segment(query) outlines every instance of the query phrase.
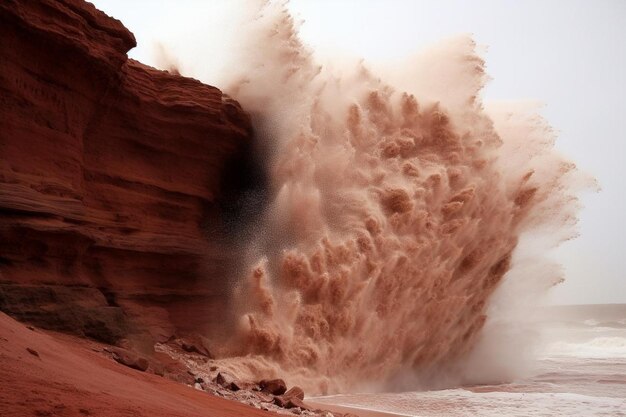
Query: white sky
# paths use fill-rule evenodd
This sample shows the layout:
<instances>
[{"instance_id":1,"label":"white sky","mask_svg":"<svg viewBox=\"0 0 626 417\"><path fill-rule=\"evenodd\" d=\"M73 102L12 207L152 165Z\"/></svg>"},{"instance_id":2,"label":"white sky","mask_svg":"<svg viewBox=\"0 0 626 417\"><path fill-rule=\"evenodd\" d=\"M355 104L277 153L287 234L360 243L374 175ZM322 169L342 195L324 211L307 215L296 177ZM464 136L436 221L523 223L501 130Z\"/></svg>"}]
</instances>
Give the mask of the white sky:
<instances>
[{"instance_id":1,"label":"white sky","mask_svg":"<svg viewBox=\"0 0 626 417\"><path fill-rule=\"evenodd\" d=\"M487 71L493 79L484 91L484 99L536 99L546 103L543 114L560 133L556 146L581 168L597 178L602 188L601 193L584 195L580 226L581 237L562 246L555 255L566 267L566 282L553 291L553 300L558 303L626 303L626 203L626 1L622 0L474 0L388 1L380 0L292 0L289 5L296 18L305 20L301 28L301 39L316 50L339 52L375 61L404 57L433 42L461 33L471 33L479 44L489 46L486 55ZM178 48L197 48L196 42L211 56L220 57L228 48L228 34L239 29L232 25L232 1L220 0L209 1L195 0L163 1L92 0L100 9L121 20L136 35L139 45L130 55L148 64L155 64L153 54L155 40L179 39Z\"/></svg>"}]
</instances>

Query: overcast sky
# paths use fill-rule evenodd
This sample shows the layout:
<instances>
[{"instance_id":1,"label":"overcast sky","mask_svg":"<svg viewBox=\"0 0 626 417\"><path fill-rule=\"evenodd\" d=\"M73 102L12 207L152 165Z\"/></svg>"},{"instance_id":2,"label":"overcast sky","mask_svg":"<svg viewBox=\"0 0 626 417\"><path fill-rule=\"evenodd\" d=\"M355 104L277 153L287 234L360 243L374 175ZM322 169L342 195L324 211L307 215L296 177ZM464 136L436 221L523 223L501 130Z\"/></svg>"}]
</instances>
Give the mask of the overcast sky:
<instances>
[{"instance_id":1,"label":"overcast sky","mask_svg":"<svg viewBox=\"0 0 626 417\"><path fill-rule=\"evenodd\" d=\"M297 18L302 19L301 38L315 50L345 53L374 61L401 58L439 40L461 33L471 33L478 44L489 47L485 56L488 74L493 78L484 91L483 99L535 99L545 103L543 114L560 133L556 146L582 169L596 177L603 190L599 193L582 195L585 208L581 214L580 237L562 246L554 255L565 265L567 281L554 291L552 299L557 303L626 303L626 223L623 218L626 211L626 0L524 0L439 0L435 1L291 0L289 7ZM177 38L188 42L194 40L201 44L208 55L218 57L228 49L227 32L239 30L229 24L232 2L221 0L210 1L194 0L164 1L91 0L101 9L120 20L136 35L139 46L129 55L154 66L154 43Z\"/></svg>"}]
</instances>

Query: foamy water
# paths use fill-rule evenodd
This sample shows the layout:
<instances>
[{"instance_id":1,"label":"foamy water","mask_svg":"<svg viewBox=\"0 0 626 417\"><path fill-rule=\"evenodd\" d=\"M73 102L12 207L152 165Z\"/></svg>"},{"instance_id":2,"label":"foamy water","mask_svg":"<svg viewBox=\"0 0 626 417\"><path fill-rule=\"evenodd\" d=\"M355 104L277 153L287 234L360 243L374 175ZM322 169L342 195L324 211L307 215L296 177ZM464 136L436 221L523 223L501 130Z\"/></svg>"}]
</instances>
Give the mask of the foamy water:
<instances>
[{"instance_id":1,"label":"foamy water","mask_svg":"<svg viewBox=\"0 0 626 417\"><path fill-rule=\"evenodd\" d=\"M621 322L626 316L626 304L611 322L596 319L559 321L542 322L543 329L551 335L552 340L546 344L537 368L532 376L510 383L494 385L487 385L435 391L377 394L355 394L313 398L316 403L348 406L360 409L376 410L403 415L428 417L443 416L607 416L626 416L626 327ZM590 314L607 309L602 306L580 308Z\"/></svg>"},{"instance_id":2,"label":"foamy water","mask_svg":"<svg viewBox=\"0 0 626 417\"><path fill-rule=\"evenodd\" d=\"M556 342L550 345L549 349L546 353L547 356L559 356L580 357L601 359L609 357L626 358L626 338L618 336L599 336L585 342ZM592 331L602 334L613 331L609 328L597 328Z\"/></svg>"}]
</instances>

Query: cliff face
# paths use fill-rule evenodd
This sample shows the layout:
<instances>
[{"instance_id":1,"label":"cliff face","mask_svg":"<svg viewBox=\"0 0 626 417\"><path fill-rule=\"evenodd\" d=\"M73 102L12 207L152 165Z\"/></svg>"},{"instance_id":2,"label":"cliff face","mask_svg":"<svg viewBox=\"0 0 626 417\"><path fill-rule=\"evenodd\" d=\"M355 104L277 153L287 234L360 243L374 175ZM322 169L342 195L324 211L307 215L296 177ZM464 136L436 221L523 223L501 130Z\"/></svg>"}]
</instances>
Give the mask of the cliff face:
<instances>
[{"instance_id":1,"label":"cliff face","mask_svg":"<svg viewBox=\"0 0 626 417\"><path fill-rule=\"evenodd\" d=\"M223 310L226 290L225 279L229 265L228 251L210 233L218 222L224 172L234 171L232 166L250 145L251 127L247 116L237 103L224 96L218 89L187 78L159 71L127 58L126 52L136 44L133 35L119 22L80 0L5 0L0 3L0 207L0 310L44 327L71 331L108 341L146 330L156 339L206 326Z\"/></svg>"}]
</instances>

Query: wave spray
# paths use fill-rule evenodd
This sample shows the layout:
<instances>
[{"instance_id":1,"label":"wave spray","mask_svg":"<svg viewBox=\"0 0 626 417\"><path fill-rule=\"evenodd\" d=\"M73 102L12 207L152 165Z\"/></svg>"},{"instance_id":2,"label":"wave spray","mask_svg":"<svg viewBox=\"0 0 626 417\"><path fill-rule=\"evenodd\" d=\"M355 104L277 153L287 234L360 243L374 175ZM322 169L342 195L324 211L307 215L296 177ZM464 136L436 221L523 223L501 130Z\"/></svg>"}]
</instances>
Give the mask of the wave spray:
<instances>
[{"instance_id":1,"label":"wave spray","mask_svg":"<svg viewBox=\"0 0 626 417\"><path fill-rule=\"evenodd\" d=\"M489 369L499 354L520 342L509 337L513 323L509 319L531 308L527 301L561 280L560 270L544 258L544 251L575 235L576 214L579 208L574 192L581 181L573 165L553 151L554 133L531 107L508 102L485 107L478 96L485 81L484 66L471 38L458 37L428 50L401 67L375 74L363 64L333 69L320 66L299 39L294 22L283 4L262 3L245 25L245 39L227 90L252 116L259 144L258 152L266 159L271 199L264 220L251 242L246 242L246 261L234 297L237 320L236 335L219 351L221 366L251 378L279 376L314 393L375 389L412 388L500 377L500 369Z\"/></svg>"}]
</instances>

